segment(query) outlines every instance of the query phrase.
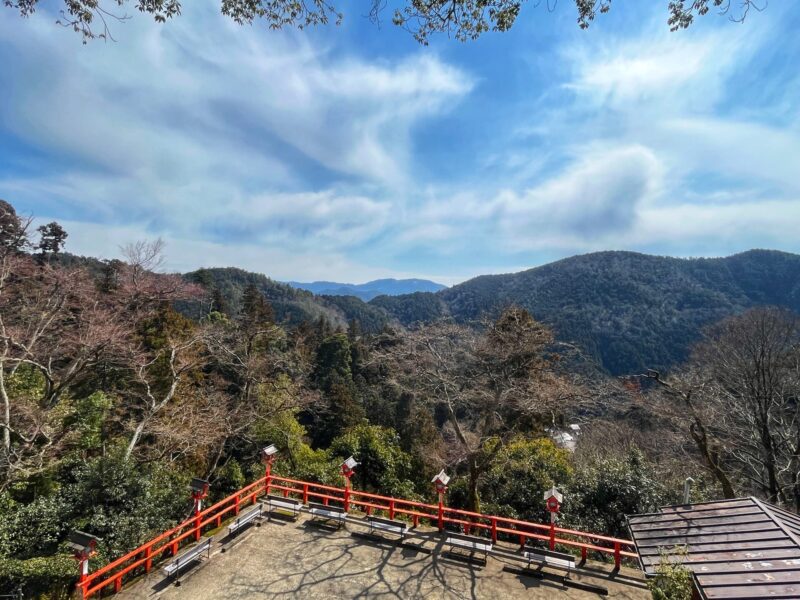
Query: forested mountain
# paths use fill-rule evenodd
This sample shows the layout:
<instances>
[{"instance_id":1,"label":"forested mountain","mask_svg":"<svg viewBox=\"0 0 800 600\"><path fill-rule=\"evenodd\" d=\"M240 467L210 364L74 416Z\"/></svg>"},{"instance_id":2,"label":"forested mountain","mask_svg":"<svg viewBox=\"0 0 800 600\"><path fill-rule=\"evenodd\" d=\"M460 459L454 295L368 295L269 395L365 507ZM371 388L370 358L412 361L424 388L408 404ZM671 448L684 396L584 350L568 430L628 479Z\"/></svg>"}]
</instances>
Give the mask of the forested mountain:
<instances>
[{"instance_id":1,"label":"forested mountain","mask_svg":"<svg viewBox=\"0 0 800 600\"><path fill-rule=\"evenodd\" d=\"M495 316L504 308L516 304L529 310L535 317L551 326L560 340L574 342L612 374L630 374L648 368L668 369L686 360L691 345L700 338L702 327L755 306L776 305L800 311L800 256L777 251L753 250L725 258L680 259L627 252L602 252L572 257L517 273L481 276L435 293L425 292L397 295L380 295L365 303L353 296L332 295L318 296L239 269L205 269L186 275L193 281L219 291L218 295L232 313L237 311L243 289L254 282L274 306L277 320L295 324L324 317L335 326L357 320L365 332L379 332L385 325L397 322L405 326L431 322L448 315L460 322L476 321L484 315Z\"/></svg>"},{"instance_id":2,"label":"forested mountain","mask_svg":"<svg viewBox=\"0 0 800 600\"><path fill-rule=\"evenodd\" d=\"M390 278L376 280L361 284L338 283L327 281L318 281L310 283L292 282L286 282L292 287L312 292L317 295L340 296L354 296L366 301L381 295L393 296L421 292L438 292L447 286L423 279L394 279Z\"/></svg>"},{"instance_id":3,"label":"forested mountain","mask_svg":"<svg viewBox=\"0 0 800 600\"><path fill-rule=\"evenodd\" d=\"M271 304L277 321L295 325L305 322L313 322L323 318L332 326L346 326L350 321L357 320L367 331L378 331L392 319L386 312L363 302L357 298L349 296L315 296L311 292L295 288L287 284L275 281L262 274L249 272L236 268L207 268L188 273L183 276L190 281L201 285L210 291L214 310L230 314L239 314L245 289L250 285L254 285ZM209 309L198 305L188 310L201 314Z\"/></svg>"},{"instance_id":4,"label":"forested mountain","mask_svg":"<svg viewBox=\"0 0 800 600\"><path fill-rule=\"evenodd\" d=\"M673 366L685 360L691 344L698 340L703 327L720 319L758 305L775 305L800 310L800 256L776 251L752 250L725 258L678 259L627 252L602 252L573 257L514 274L480 276L435 294L420 294L376 299L371 302L389 312L404 324L429 320L443 314L450 314L458 321L474 320L513 304L526 308L538 319L551 325L560 339L576 342L613 374L633 373L649 367L662 368Z\"/></svg>"}]
</instances>

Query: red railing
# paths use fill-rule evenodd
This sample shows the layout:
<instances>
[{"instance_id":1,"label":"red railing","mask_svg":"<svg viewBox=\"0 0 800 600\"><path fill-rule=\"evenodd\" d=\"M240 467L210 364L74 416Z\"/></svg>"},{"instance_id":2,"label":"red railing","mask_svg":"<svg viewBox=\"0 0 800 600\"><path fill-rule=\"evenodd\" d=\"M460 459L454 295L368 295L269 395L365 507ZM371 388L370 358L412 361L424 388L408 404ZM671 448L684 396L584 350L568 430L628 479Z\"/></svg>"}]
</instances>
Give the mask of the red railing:
<instances>
[{"instance_id":1,"label":"red railing","mask_svg":"<svg viewBox=\"0 0 800 600\"><path fill-rule=\"evenodd\" d=\"M547 541L552 549L557 545L580 549L582 558L586 559L589 550L613 556L616 568L620 566L622 558L638 558L632 541L514 519L478 513L437 505L383 496L371 493L310 483L272 475L269 488L283 491L285 495L293 495L301 497L304 503L311 499L320 499L326 504L332 501L342 504L347 511L353 506L361 508L368 514L377 510L386 512L391 519L400 516L410 517L414 526L418 526L421 519L427 519L431 525L443 529L445 524L456 524L469 534L472 530L485 531L495 544L500 534L515 537L522 546L529 539Z\"/></svg>"},{"instance_id":2,"label":"red railing","mask_svg":"<svg viewBox=\"0 0 800 600\"><path fill-rule=\"evenodd\" d=\"M115 592L121 590L123 578L131 579L152 569L153 565L166 555L175 556L182 543L188 540L198 541L205 527L217 528L221 526L224 517L237 515L242 507L254 503L259 496L277 490L288 496L298 497L306 504L309 500L341 504L347 512L354 506L369 514L378 511L385 511L390 518L407 517L417 526L422 518L441 530L448 524L460 526L466 533L483 531L496 543L500 535L516 538L523 546L528 539L547 541L552 549L558 544L566 547L580 549L582 558L586 558L589 550L614 556L615 566L620 567L622 557L637 558L632 541L491 515L486 515L437 505L390 497L360 491L274 476L261 478L132 551L84 577L77 586L82 598L86 599L112 586Z\"/></svg>"}]
</instances>

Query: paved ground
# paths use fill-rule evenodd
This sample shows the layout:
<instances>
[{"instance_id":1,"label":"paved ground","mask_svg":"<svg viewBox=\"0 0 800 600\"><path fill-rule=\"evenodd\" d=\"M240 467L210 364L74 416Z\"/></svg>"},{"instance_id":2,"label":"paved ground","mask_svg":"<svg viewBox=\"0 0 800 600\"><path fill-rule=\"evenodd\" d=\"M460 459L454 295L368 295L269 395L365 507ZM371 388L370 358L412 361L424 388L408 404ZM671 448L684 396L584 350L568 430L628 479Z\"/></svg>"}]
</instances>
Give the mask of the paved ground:
<instances>
[{"instance_id":1,"label":"paved ground","mask_svg":"<svg viewBox=\"0 0 800 600\"><path fill-rule=\"evenodd\" d=\"M437 532L422 533L409 541L432 550L430 554L350 535L362 527L348 522L348 530L333 530L309 523L305 518L297 523L273 520L243 532L234 540L225 540L228 550L221 554L222 542L217 538L211 558L186 571L178 588L165 582L160 571L126 589L116 597L120 600L276 599L281 598L325 599L354 598L496 599L509 600L579 599L600 598L598 594L563 586L554 573L544 579L522 576L504 571L504 565L517 567L521 564L505 557L492 556L485 567L447 557ZM609 578L609 566L592 563L573 576L574 580L602 586L609 590L609 597L634 600L651 598L649 592L643 588L640 572L624 569L617 577Z\"/></svg>"}]
</instances>

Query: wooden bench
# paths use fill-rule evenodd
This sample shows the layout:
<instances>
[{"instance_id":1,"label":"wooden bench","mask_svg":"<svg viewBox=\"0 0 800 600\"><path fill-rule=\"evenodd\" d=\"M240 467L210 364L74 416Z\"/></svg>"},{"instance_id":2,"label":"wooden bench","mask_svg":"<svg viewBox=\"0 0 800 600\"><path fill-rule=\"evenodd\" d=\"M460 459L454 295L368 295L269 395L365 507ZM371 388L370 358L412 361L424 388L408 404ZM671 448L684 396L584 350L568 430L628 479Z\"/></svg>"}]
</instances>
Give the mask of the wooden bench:
<instances>
[{"instance_id":1,"label":"wooden bench","mask_svg":"<svg viewBox=\"0 0 800 600\"><path fill-rule=\"evenodd\" d=\"M367 519L370 528L368 533L372 534L376 531L395 533L399 535L399 541L403 543L408 530L408 524L402 521L374 516L368 516Z\"/></svg>"},{"instance_id":2,"label":"wooden bench","mask_svg":"<svg viewBox=\"0 0 800 600\"><path fill-rule=\"evenodd\" d=\"M176 557L163 567L162 570L168 577L173 578L186 566L199 558L203 552L208 552L208 556L210 557L212 538L207 538L194 546L186 552ZM180 582L175 583L179 585Z\"/></svg>"},{"instance_id":3,"label":"wooden bench","mask_svg":"<svg viewBox=\"0 0 800 600\"><path fill-rule=\"evenodd\" d=\"M301 509L303 505L301 501L293 498L273 495L269 495L264 499L261 500L262 504L266 504L268 508L268 515L271 517L272 512L276 510L290 512L292 516L295 520L299 517Z\"/></svg>"},{"instance_id":4,"label":"wooden bench","mask_svg":"<svg viewBox=\"0 0 800 600\"><path fill-rule=\"evenodd\" d=\"M308 511L312 516L312 520L320 519L327 521L335 521L338 527L345 523L346 514L343 508L335 506L330 506L320 503L308 502Z\"/></svg>"},{"instance_id":5,"label":"wooden bench","mask_svg":"<svg viewBox=\"0 0 800 600\"><path fill-rule=\"evenodd\" d=\"M262 507L259 505L250 511L237 517L228 527L228 533L233 534L250 523L260 519L262 515Z\"/></svg>"},{"instance_id":6,"label":"wooden bench","mask_svg":"<svg viewBox=\"0 0 800 600\"><path fill-rule=\"evenodd\" d=\"M576 561L574 555L538 548L527 548L523 550L523 555L527 560L529 570L533 562L546 566L567 571L566 577L569 578L569 574L576 566Z\"/></svg>"},{"instance_id":7,"label":"wooden bench","mask_svg":"<svg viewBox=\"0 0 800 600\"><path fill-rule=\"evenodd\" d=\"M488 555L492 550L492 541L488 539L475 536L453 533L448 532L445 543L450 546L449 554L456 556L454 549L457 548L470 551L469 557L472 558L475 552L482 552L484 565L488 559Z\"/></svg>"}]
</instances>

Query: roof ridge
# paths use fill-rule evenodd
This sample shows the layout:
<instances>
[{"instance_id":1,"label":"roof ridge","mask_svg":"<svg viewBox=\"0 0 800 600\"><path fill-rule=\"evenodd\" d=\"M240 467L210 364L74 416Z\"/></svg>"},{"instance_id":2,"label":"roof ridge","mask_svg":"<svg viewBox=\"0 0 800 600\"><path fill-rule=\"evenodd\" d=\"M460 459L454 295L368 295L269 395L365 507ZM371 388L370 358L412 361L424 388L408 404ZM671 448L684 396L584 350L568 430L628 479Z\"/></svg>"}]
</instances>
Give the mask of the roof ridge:
<instances>
[{"instance_id":1,"label":"roof ridge","mask_svg":"<svg viewBox=\"0 0 800 600\"><path fill-rule=\"evenodd\" d=\"M730 498L726 498L715 500L708 500L700 502L694 502L663 505L658 508L661 510L668 508L674 508L686 506L701 506L711 504L719 504L732 502L746 500L753 500L753 496L739 496L741 497ZM650 514L661 514L659 513L647 513Z\"/></svg>"},{"instance_id":2,"label":"roof ridge","mask_svg":"<svg viewBox=\"0 0 800 600\"><path fill-rule=\"evenodd\" d=\"M760 507L762 511L769 516L772 520L795 544L800 549L800 538L786 525L782 519L773 512L773 509L782 510L778 507L773 506L770 504L752 496L749 497Z\"/></svg>"}]
</instances>

